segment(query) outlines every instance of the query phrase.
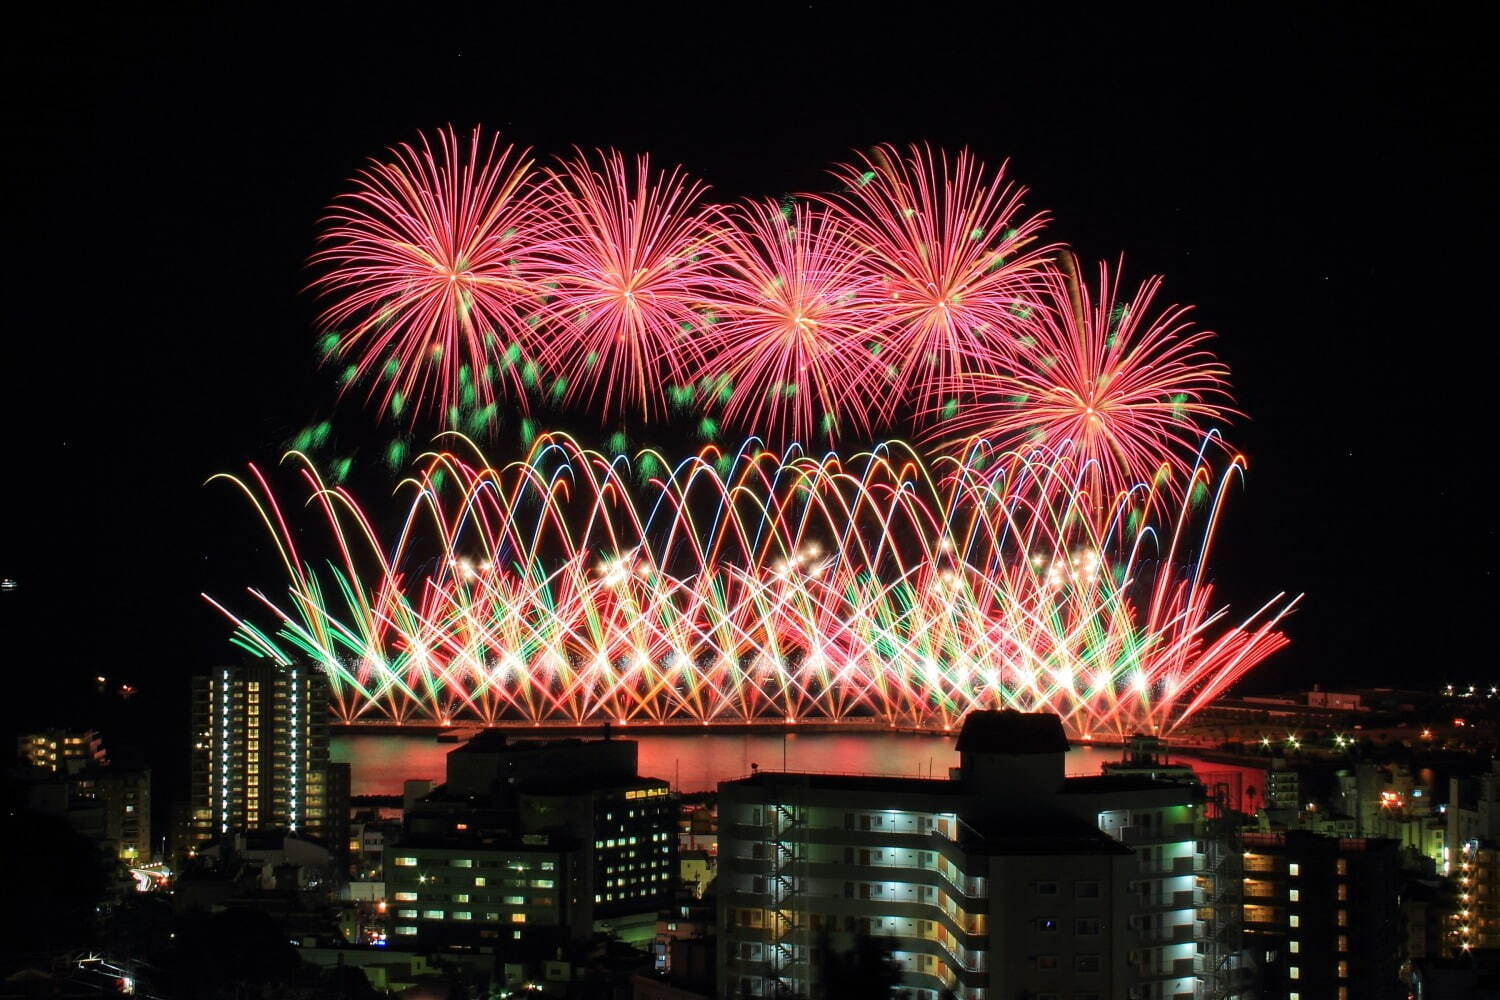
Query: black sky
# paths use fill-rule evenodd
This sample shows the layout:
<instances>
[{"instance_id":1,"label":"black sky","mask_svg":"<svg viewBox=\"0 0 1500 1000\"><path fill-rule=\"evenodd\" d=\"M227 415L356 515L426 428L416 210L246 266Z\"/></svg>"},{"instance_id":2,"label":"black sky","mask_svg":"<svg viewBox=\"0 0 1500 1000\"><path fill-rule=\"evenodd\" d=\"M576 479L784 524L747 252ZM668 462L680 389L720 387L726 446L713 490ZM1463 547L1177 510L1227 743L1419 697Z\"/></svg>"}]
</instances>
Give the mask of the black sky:
<instances>
[{"instance_id":1,"label":"black sky","mask_svg":"<svg viewBox=\"0 0 1500 1000\"><path fill-rule=\"evenodd\" d=\"M1054 218L1050 232L1093 260L1125 254L1131 275L1165 274L1169 298L1198 304L1197 322L1217 333L1247 419L1231 432L1252 463L1248 486L1231 508L1213 573L1238 610L1282 590L1308 593L1290 628L1295 645L1262 670L1260 686L1370 680L1414 684L1493 672L1495 526L1488 477L1496 350L1489 300L1496 156L1491 55L1472 24L1403 7L1344 16L1247 9L1236 18L1187 10L1101 14L1085 5L1032 5L967 14L940 5L748 7L741 19L715 8L513 11L506 5L346 6L293 18L250 12L27 15L5 41L10 246L3 345L5 469L0 572L22 588L0 596L0 650L17 720L104 666L166 696L190 673L229 655L224 625L197 595L279 583L244 504L203 480L252 460L271 464L296 429L333 412L346 452L384 440L355 404L336 408L332 373L317 369L303 266L321 208L365 157L426 127L482 122L546 153L610 144L683 162L725 198L821 187L826 163L877 141L926 140L1004 160Z\"/></svg>"}]
</instances>

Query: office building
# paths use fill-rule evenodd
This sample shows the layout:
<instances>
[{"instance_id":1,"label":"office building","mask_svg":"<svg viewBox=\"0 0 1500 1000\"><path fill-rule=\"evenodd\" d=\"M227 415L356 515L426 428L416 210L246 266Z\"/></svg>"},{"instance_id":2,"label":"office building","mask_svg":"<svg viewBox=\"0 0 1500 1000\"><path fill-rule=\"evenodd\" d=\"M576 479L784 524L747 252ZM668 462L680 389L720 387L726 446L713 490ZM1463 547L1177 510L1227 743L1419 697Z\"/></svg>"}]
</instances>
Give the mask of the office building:
<instances>
[{"instance_id":1,"label":"office building","mask_svg":"<svg viewBox=\"0 0 1500 1000\"><path fill-rule=\"evenodd\" d=\"M1325 837L1306 831L1243 834L1243 930L1245 946L1259 967L1259 995L1287 997L1291 1000L1379 1000L1406 996L1397 976L1403 938L1399 912L1401 881L1398 843L1389 839Z\"/></svg>"},{"instance_id":2,"label":"office building","mask_svg":"<svg viewBox=\"0 0 1500 1000\"><path fill-rule=\"evenodd\" d=\"M509 838L416 836L387 851L385 874L387 901L387 940L396 947L453 949L497 946L508 940L555 946L572 938L586 938L592 929L589 905L576 906L568 890L581 853L544 835Z\"/></svg>"},{"instance_id":3,"label":"office building","mask_svg":"<svg viewBox=\"0 0 1500 1000\"><path fill-rule=\"evenodd\" d=\"M534 850L554 853L557 904L551 909L525 911L527 923L534 927L547 916L570 937L586 937L596 931L608 931L633 944L652 941L659 911L671 904L678 885L676 801L664 780L637 775L638 744L627 740L508 740L503 732L489 730L448 754L444 785L412 793L400 842L384 846L387 882L402 880L395 858L424 857L419 850ZM453 918L435 906L399 908L417 911L416 923L392 922L412 933L397 932L392 939L420 935L426 940L472 941L473 931L437 926L430 922L453 923ZM508 922L512 909L485 909Z\"/></svg>"},{"instance_id":4,"label":"office building","mask_svg":"<svg viewBox=\"0 0 1500 1000\"><path fill-rule=\"evenodd\" d=\"M263 662L250 665L220 668L192 679L191 846L197 846L231 831L288 830L325 840L332 831L327 792L328 770L327 691L325 678L317 671L296 665L284 666Z\"/></svg>"},{"instance_id":5,"label":"office building","mask_svg":"<svg viewBox=\"0 0 1500 1000\"><path fill-rule=\"evenodd\" d=\"M1112 774L1069 779L1063 769L1068 744L1056 716L986 711L969 715L958 741L961 764L947 780L763 772L719 787L719 988L721 996L821 996L834 952L849 953L863 934L889 942L911 996L925 1000L947 995L977 1000L1014 997L1155 998L1204 996L1235 971L1218 938L1227 883L1214 880L1220 853L1203 846L1205 791L1182 770L1150 762Z\"/></svg>"}]
</instances>

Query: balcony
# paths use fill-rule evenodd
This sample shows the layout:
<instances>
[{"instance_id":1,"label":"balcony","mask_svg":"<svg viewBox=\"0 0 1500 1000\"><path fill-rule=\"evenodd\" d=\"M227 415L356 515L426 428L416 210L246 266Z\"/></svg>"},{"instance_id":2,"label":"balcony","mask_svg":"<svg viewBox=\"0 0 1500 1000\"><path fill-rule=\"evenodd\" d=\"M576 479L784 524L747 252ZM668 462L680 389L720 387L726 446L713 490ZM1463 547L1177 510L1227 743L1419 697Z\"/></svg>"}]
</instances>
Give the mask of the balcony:
<instances>
[{"instance_id":1,"label":"balcony","mask_svg":"<svg viewBox=\"0 0 1500 1000\"><path fill-rule=\"evenodd\" d=\"M1166 893L1147 892L1142 894L1141 904L1144 908L1154 910L1178 910L1194 908L1203 905L1206 900L1205 893L1197 888Z\"/></svg>"},{"instance_id":2,"label":"balcony","mask_svg":"<svg viewBox=\"0 0 1500 1000\"><path fill-rule=\"evenodd\" d=\"M1138 846L1185 842L1197 840L1197 832L1193 823L1178 823L1176 824L1164 824L1158 827L1150 827L1131 825L1120 828L1119 839L1128 846Z\"/></svg>"},{"instance_id":3,"label":"balcony","mask_svg":"<svg viewBox=\"0 0 1500 1000\"><path fill-rule=\"evenodd\" d=\"M1197 856L1190 855L1180 857L1150 861L1142 860L1140 871L1141 875L1164 877L1193 875L1198 873L1199 867L1196 860Z\"/></svg>"},{"instance_id":4,"label":"balcony","mask_svg":"<svg viewBox=\"0 0 1500 1000\"><path fill-rule=\"evenodd\" d=\"M1160 946L1189 943L1196 941L1197 929L1193 923L1187 923L1179 925L1147 927L1138 930L1140 944L1144 946Z\"/></svg>"}]
</instances>

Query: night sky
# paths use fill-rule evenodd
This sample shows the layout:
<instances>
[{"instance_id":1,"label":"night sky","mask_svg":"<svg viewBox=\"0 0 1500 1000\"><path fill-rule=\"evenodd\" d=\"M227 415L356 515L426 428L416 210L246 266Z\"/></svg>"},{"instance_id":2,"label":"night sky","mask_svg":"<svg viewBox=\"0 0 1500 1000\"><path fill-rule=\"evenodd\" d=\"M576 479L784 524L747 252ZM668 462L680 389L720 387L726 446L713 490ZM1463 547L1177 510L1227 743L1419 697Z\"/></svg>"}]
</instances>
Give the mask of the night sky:
<instances>
[{"instance_id":1,"label":"night sky","mask_svg":"<svg viewBox=\"0 0 1500 1000\"><path fill-rule=\"evenodd\" d=\"M1417 686L1493 672L1495 515L1487 480L1496 350L1489 282L1496 162L1489 54L1471 26L1415 12L1284 18L1257 6L1235 21L1204 21L1202 13L1100 15L1084 5L1032 5L975 19L922 3L895 17L866 6L752 7L743 20L710 20L711 4L671 14L632 5L604 19L581 8L516 16L505 6L340 7L315 22L244 14L89 16L12 26L5 43L9 244L3 363L5 454L0 572L21 587L0 597L7 716L19 724L64 717L96 671L135 682L163 733L186 729L185 676L231 656L226 625L198 595L204 590L241 602L244 585L281 588L261 530L242 501L207 476L275 460L299 427L332 416L341 451L375 472L388 433L353 397L339 404L332 370L318 368L305 267L320 211L364 159L426 127L483 123L546 154L605 144L685 163L724 199L826 187L823 168L855 146L924 140L1004 160L1085 261L1125 255L1129 275L1165 274L1167 299L1192 303L1231 369L1243 419L1230 432L1251 463L1247 488L1233 500L1212 572L1227 600L1246 613L1280 590L1308 595L1288 627L1295 644L1259 671L1256 687L1380 682ZM519 450L507 432L491 457Z\"/></svg>"}]
</instances>

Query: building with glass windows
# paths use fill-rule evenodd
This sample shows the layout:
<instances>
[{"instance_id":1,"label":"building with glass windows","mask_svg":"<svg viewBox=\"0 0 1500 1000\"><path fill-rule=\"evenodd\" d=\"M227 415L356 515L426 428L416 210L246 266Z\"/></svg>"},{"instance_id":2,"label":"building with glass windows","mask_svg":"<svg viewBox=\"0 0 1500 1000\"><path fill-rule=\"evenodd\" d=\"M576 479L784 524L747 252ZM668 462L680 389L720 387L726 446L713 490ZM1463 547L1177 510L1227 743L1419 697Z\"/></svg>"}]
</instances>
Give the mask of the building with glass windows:
<instances>
[{"instance_id":1,"label":"building with glass windows","mask_svg":"<svg viewBox=\"0 0 1500 1000\"><path fill-rule=\"evenodd\" d=\"M1287 997L1291 1000L1373 1000L1406 996L1397 974L1404 940L1399 907L1401 883L1399 844L1390 839L1329 837L1306 831L1243 834L1243 923L1245 944L1259 969L1259 995Z\"/></svg>"},{"instance_id":2,"label":"building with glass windows","mask_svg":"<svg viewBox=\"0 0 1500 1000\"><path fill-rule=\"evenodd\" d=\"M567 889L581 860L578 852L544 836L507 839L454 837L412 838L386 852L385 868L387 939L393 946L419 949L493 945L505 940L553 944L587 934L592 924L588 906L576 907Z\"/></svg>"},{"instance_id":3,"label":"building with glass windows","mask_svg":"<svg viewBox=\"0 0 1500 1000\"><path fill-rule=\"evenodd\" d=\"M679 883L676 802L666 781L637 774L638 744L627 740L508 740L504 733L491 730L447 754L446 782L410 803L401 839L384 850L387 883L406 880L400 858L424 859L421 851L453 851L479 862L479 851L541 851L556 868L556 887L556 904L549 909L529 896L522 922L535 929L544 919L565 937L584 938L596 931L608 931L627 941L643 944L652 940L659 911L671 905ZM472 900L436 899L428 892L429 906L397 906L402 900L388 899L388 908L397 912L392 939L445 940L458 945L473 944L475 934L452 925L460 922L489 923L476 914L499 913L502 925L516 912L503 906L477 911L465 905ZM511 936L527 942L539 934Z\"/></svg>"},{"instance_id":4,"label":"building with glass windows","mask_svg":"<svg viewBox=\"0 0 1500 1000\"><path fill-rule=\"evenodd\" d=\"M231 831L287 830L330 841L340 836L327 800L328 767L327 682L320 672L299 665L281 666L264 662L250 665L222 667L192 680L192 729L190 847L196 847Z\"/></svg>"},{"instance_id":5,"label":"building with glass windows","mask_svg":"<svg viewBox=\"0 0 1500 1000\"><path fill-rule=\"evenodd\" d=\"M1182 773L1118 773L1067 779L1063 766L1068 745L1058 718L1052 715L988 712L970 714L957 744L962 764L945 780L764 772L719 786L719 988L722 996L820 996L826 992L835 953L850 955L865 936L888 946L911 996L926 1000L950 994L967 1000L1207 997L1238 958L1222 954L1213 881L1216 853L1203 844L1205 789Z\"/></svg>"},{"instance_id":6,"label":"building with glass windows","mask_svg":"<svg viewBox=\"0 0 1500 1000\"><path fill-rule=\"evenodd\" d=\"M17 757L33 767L45 769L52 773L75 771L84 766L104 762L105 756L99 734L92 730L78 732L54 729L21 734L17 738Z\"/></svg>"}]
</instances>

